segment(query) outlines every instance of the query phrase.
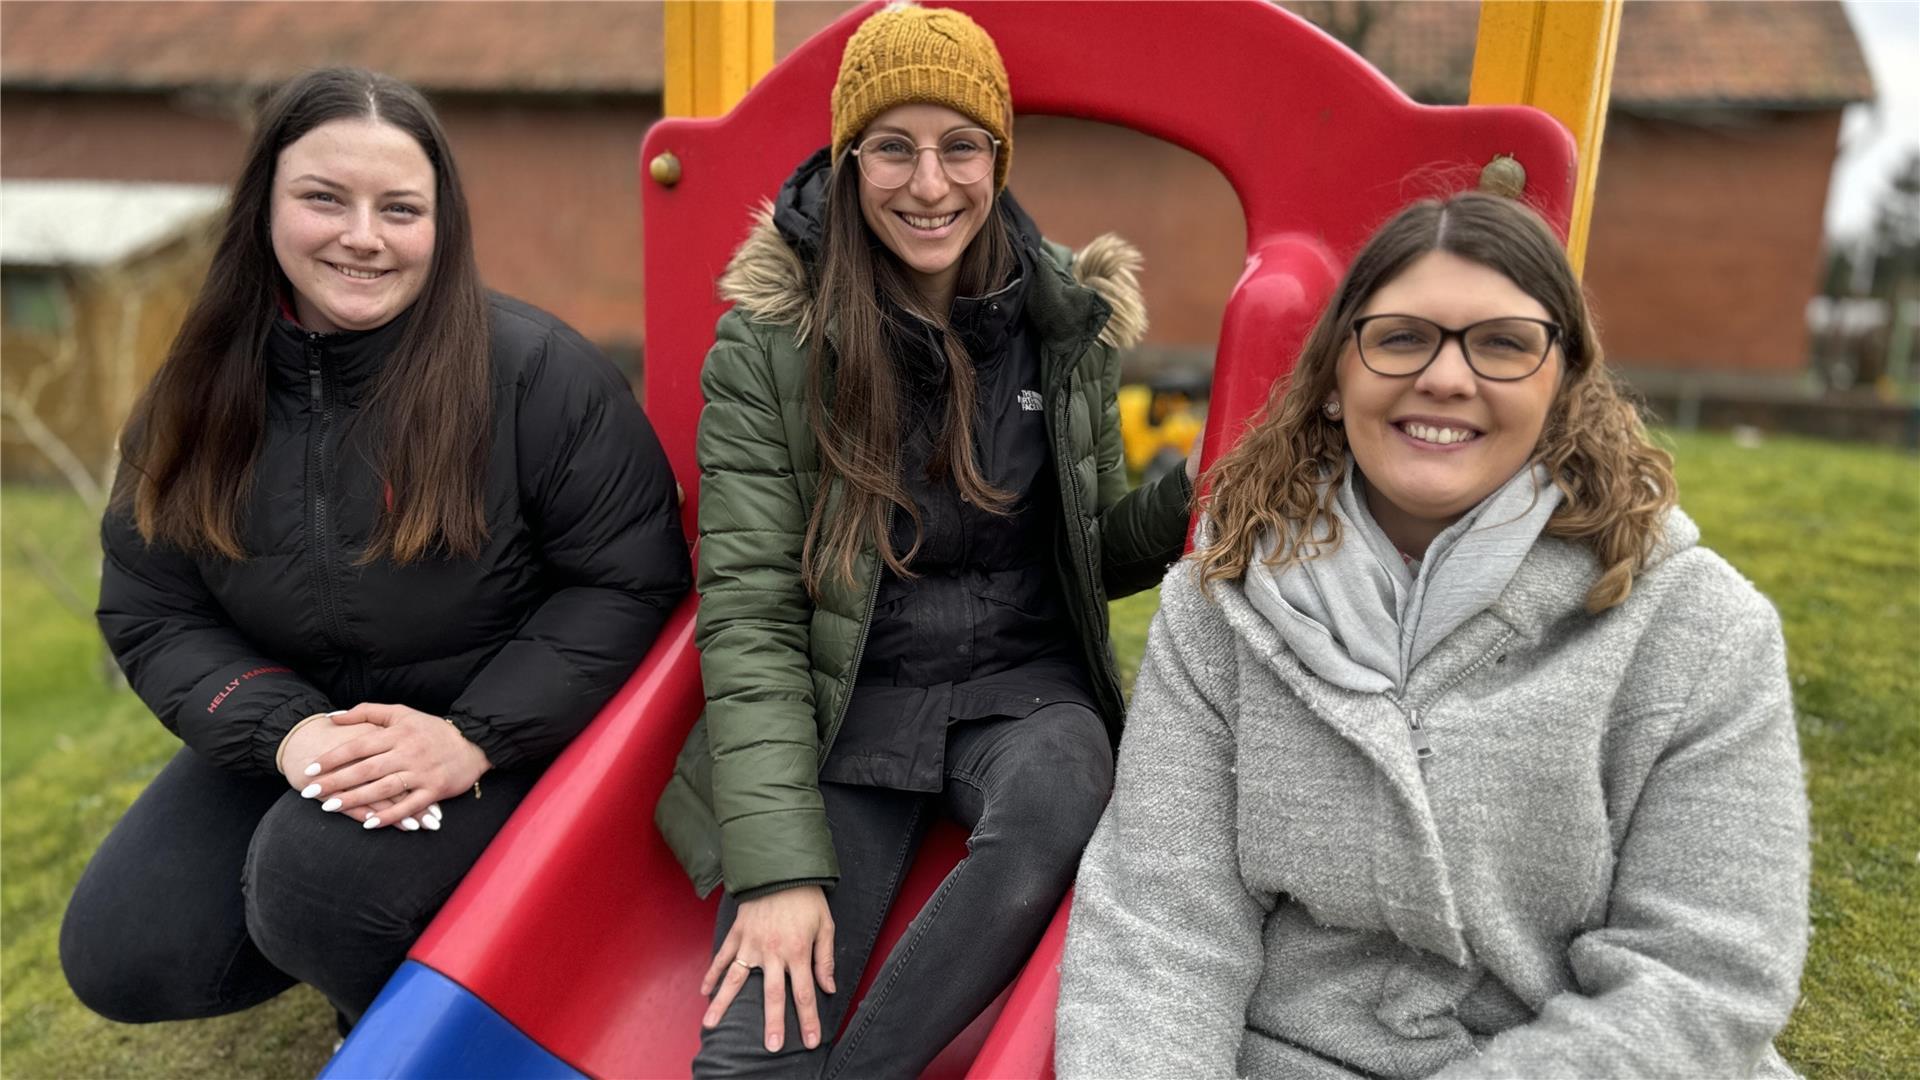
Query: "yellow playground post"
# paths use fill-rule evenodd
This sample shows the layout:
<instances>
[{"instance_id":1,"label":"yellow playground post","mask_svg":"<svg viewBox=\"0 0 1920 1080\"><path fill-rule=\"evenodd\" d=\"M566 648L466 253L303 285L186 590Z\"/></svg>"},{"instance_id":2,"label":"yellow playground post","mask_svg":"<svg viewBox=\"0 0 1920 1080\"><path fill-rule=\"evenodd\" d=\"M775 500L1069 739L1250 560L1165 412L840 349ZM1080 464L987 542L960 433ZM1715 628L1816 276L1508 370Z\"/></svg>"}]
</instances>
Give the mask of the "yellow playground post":
<instances>
[{"instance_id":1,"label":"yellow playground post","mask_svg":"<svg viewBox=\"0 0 1920 1080\"><path fill-rule=\"evenodd\" d=\"M1469 104L1523 104L1543 109L1567 127L1577 141L1579 164L1568 242L1569 259L1577 272L1583 265L1622 9L1622 0L1482 0L1469 98Z\"/></svg>"},{"instance_id":2,"label":"yellow playground post","mask_svg":"<svg viewBox=\"0 0 1920 1080\"><path fill-rule=\"evenodd\" d=\"M665 60L664 113L671 117L702 117L724 115L773 65L774 0L666 0L664 7Z\"/></svg>"}]
</instances>

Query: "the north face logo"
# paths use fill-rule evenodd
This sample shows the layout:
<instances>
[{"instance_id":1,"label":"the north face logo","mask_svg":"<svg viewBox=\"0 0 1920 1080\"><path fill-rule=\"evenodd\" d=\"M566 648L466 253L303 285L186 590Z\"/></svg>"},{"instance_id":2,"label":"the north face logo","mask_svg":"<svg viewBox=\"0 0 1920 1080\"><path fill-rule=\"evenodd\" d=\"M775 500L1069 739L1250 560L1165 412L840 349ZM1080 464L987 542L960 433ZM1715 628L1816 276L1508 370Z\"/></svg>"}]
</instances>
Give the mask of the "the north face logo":
<instances>
[{"instance_id":1,"label":"the north face logo","mask_svg":"<svg viewBox=\"0 0 1920 1080\"><path fill-rule=\"evenodd\" d=\"M1030 389L1020 390L1018 397L1020 405L1023 411L1043 411L1043 401L1039 391Z\"/></svg>"}]
</instances>

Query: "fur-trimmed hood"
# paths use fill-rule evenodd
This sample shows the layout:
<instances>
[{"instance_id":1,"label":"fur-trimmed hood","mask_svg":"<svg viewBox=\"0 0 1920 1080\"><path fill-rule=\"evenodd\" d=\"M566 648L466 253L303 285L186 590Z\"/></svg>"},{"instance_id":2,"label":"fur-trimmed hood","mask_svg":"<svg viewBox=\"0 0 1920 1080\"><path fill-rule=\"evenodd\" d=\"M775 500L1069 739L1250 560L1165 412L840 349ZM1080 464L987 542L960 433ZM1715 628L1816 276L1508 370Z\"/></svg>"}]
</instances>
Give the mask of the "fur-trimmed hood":
<instances>
[{"instance_id":1,"label":"fur-trimmed hood","mask_svg":"<svg viewBox=\"0 0 1920 1080\"><path fill-rule=\"evenodd\" d=\"M769 201L754 210L754 225L718 281L719 294L759 322L792 327L797 338L804 338L811 330L817 314L809 283L806 263L775 222L775 207ZM1100 235L1077 252L1046 242L1035 256L1042 269L1067 272L1075 284L1095 291L1111 312L1098 338L1103 344L1118 348L1132 347L1144 338L1149 321L1137 278L1143 259L1138 249L1113 233Z\"/></svg>"}]
</instances>

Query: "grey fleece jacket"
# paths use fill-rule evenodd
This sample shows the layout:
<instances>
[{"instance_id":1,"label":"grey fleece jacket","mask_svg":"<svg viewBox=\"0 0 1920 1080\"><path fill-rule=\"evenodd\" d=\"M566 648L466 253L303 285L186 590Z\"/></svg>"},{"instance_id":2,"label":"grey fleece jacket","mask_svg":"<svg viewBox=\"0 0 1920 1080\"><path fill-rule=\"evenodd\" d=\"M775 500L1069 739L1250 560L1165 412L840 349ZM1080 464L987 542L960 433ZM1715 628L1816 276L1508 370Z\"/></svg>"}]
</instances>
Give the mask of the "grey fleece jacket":
<instances>
[{"instance_id":1,"label":"grey fleece jacket","mask_svg":"<svg viewBox=\"0 0 1920 1080\"><path fill-rule=\"evenodd\" d=\"M1190 560L1169 571L1121 746L1115 795L1082 861L1062 975L1056 1071L1068 1077L1494 1077L1791 1075L1770 1045L1794 1006L1807 937L1808 840L1805 799L1778 615L1730 565L1700 546L1694 524L1675 510L1660 557L1621 606L1593 617L1582 606L1599 568L1586 548L1543 536L1493 606L1463 623L1413 668L1403 696L1340 690L1305 670L1234 582L1200 588ZM1429 733L1433 755L1417 758L1408 736L1415 721Z\"/></svg>"}]
</instances>

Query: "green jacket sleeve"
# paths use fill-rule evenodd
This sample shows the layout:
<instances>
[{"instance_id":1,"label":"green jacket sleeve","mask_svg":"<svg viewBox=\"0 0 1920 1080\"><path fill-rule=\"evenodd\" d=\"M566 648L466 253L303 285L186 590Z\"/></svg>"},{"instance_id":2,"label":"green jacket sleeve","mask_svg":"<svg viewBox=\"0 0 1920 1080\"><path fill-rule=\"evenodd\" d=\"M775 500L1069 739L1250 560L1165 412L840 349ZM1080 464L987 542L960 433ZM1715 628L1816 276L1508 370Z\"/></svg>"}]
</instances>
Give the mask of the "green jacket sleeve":
<instances>
[{"instance_id":1,"label":"green jacket sleeve","mask_svg":"<svg viewBox=\"0 0 1920 1080\"><path fill-rule=\"evenodd\" d=\"M1179 559L1184 550L1192 503L1192 486L1181 468L1129 492L1117 401L1120 384L1120 364L1111 346L1099 345L1104 352L1102 414L1097 453L1099 516L1095 524L1100 546L1103 584L1109 599L1124 597L1159 584L1168 566Z\"/></svg>"},{"instance_id":2,"label":"green jacket sleeve","mask_svg":"<svg viewBox=\"0 0 1920 1080\"><path fill-rule=\"evenodd\" d=\"M818 785L818 740L808 652L812 607L799 571L807 512L791 457L770 339L736 312L722 317L701 375L704 397L696 451L702 486L699 514L698 586L701 595L696 628L705 694L715 813L720 823L722 872L729 892L738 894L796 880L834 881L839 876Z\"/></svg>"}]
</instances>

